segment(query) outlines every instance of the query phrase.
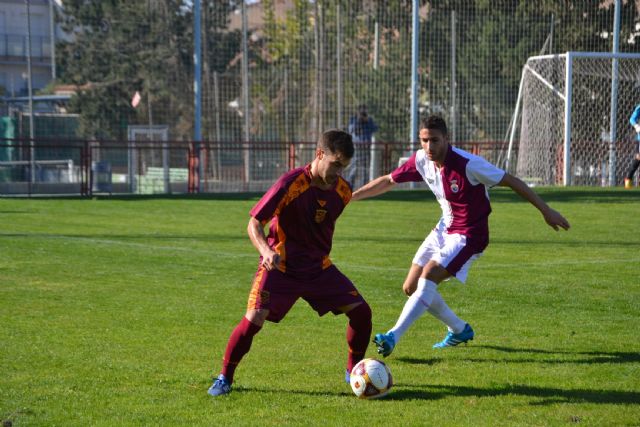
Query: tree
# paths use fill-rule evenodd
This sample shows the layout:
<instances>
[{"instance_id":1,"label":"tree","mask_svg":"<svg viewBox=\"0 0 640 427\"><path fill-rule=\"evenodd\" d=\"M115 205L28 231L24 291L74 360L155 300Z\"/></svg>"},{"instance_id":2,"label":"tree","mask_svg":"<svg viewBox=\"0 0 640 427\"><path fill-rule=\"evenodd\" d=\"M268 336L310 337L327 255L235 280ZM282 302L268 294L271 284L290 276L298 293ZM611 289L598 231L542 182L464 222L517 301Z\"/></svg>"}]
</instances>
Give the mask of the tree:
<instances>
[{"instance_id":1,"label":"tree","mask_svg":"<svg viewBox=\"0 0 640 427\"><path fill-rule=\"evenodd\" d=\"M601 0L572 1L562 0L547 0L536 2L513 0L433 0L431 12L424 26L427 54L425 69L429 70L429 76L423 87L423 96L431 104L446 106L445 111L449 111L450 77L450 12L455 9L458 19L457 84L458 112L461 128L457 135L459 140L503 140L514 107L522 68L528 57L539 54L550 31L552 15L554 19L553 52L578 51L611 51L611 38L603 38L603 33L610 33L613 27L613 4L605 6ZM627 1L622 8L621 51L633 51L633 46L628 43L638 17L635 2Z\"/></svg>"},{"instance_id":2,"label":"tree","mask_svg":"<svg viewBox=\"0 0 640 427\"><path fill-rule=\"evenodd\" d=\"M65 31L73 35L71 40L60 43L58 57L61 63L61 82L75 84L83 89L71 100L70 111L80 114L80 132L83 137L126 140L127 125L132 124L162 123L170 125L172 137L178 139L190 136L193 122L192 71L193 34L192 11L180 0L150 0L146 2L132 2L121 0L90 2L82 0L65 1L65 10L62 24ZM129 104L135 91L140 91L144 100L136 110Z\"/></svg>"}]
</instances>

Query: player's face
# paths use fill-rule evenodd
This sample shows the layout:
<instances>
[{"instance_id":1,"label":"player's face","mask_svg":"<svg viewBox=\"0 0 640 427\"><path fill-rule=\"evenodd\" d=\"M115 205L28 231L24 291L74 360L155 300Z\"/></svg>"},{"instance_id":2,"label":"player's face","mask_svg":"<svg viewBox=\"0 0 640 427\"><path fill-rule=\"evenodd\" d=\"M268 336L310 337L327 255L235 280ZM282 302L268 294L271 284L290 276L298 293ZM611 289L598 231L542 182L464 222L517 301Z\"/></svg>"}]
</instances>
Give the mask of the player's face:
<instances>
[{"instance_id":1,"label":"player's face","mask_svg":"<svg viewBox=\"0 0 640 427\"><path fill-rule=\"evenodd\" d=\"M351 159L344 157L341 152L333 153L329 150L317 149L318 165L317 173L324 182L328 184L333 184L333 183L349 164Z\"/></svg>"},{"instance_id":2,"label":"player's face","mask_svg":"<svg viewBox=\"0 0 640 427\"><path fill-rule=\"evenodd\" d=\"M448 139L440 130L434 129L421 129L419 133L420 143L428 158L437 163L442 163L446 156L448 148Z\"/></svg>"}]
</instances>

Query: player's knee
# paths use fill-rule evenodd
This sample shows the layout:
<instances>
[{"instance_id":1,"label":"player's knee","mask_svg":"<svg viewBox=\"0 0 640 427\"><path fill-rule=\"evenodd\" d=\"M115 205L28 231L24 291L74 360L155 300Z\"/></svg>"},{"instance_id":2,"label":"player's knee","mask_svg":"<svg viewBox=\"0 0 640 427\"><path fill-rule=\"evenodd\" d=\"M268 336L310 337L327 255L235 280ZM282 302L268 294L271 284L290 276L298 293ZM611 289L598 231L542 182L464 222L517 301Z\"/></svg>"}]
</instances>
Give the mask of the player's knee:
<instances>
[{"instance_id":1,"label":"player's knee","mask_svg":"<svg viewBox=\"0 0 640 427\"><path fill-rule=\"evenodd\" d=\"M372 311L369 305L366 301L362 301L364 302L358 306L353 310L358 310L358 316L362 319L370 322L372 318Z\"/></svg>"},{"instance_id":2,"label":"player's knee","mask_svg":"<svg viewBox=\"0 0 640 427\"><path fill-rule=\"evenodd\" d=\"M450 276L450 275L446 269L435 262L429 262L426 267L425 265L423 277L426 277L426 279L438 284Z\"/></svg>"},{"instance_id":3,"label":"player's knee","mask_svg":"<svg viewBox=\"0 0 640 427\"><path fill-rule=\"evenodd\" d=\"M251 309L246 311L245 317L252 323L257 326L262 326L266 320L270 310L262 309Z\"/></svg>"},{"instance_id":4,"label":"player's knee","mask_svg":"<svg viewBox=\"0 0 640 427\"><path fill-rule=\"evenodd\" d=\"M364 301L358 305L348 312L346 314L351 322L362 324L371 324L372 316L372 311L370 307L366 301Z\"/></svg>"},{"instance_id":5,"label":"player's knee","mask_svg":"<svg viewBox=\"0 0 640 427\"><path fill-rule=\"evenodd\" d=\"M414 293L417 288L417 282L405 282L402 288L405 295L410 296Z\"/></svg>"},{"instance_id":6,"label":"player's knee","mask_svg":"<svg viewBox=\"0 0 640 427\"><path fill-rule=\"evenodd\" d=\"M372 316L372 311L368 303L367 302L363 302L362 307L364 308L362 309L365 314L366 315L364 315L369 322L371 322Z\"/></svg>"},{"instance_id":7,"label":"player's knee","mask_svg":"<svg viewBox=\"0 0 640 427\"><path fill-rule=\"evenodd\" d=\"M416 291L418 283L420 277L419 273L414 276L407 277L407 278L403 284L402 288L405 295L410 296Z\"/></svg>"},{"instance_id":8,"label":"player's knee","mask_svg":"<svg viewBox=\"0 0 640 427\"><path fill-rule=\"evenodd\" d=\"M407 296L411 296L415 291L417 287L418 281L423 271L423 267L417 264L412 263L407 276L404 282L402 287L403 291Z\"/></svg>"}]
</instances>

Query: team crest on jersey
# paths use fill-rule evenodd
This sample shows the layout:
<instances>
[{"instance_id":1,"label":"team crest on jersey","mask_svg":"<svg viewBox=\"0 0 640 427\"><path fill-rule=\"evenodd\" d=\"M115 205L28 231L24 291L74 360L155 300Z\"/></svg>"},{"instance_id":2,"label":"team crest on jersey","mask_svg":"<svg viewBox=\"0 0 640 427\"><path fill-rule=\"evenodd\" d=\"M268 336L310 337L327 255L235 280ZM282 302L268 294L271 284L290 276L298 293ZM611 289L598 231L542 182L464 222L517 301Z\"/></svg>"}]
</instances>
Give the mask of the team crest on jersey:
<instances>
[{"instance_id":1,"label":"team crest on jersey","mask_svg":"<svg viewBox=\"0 0 640 427\"><path fill-rule=\"evenodd\" d=\"M324 221L325 218L328 211L325 209L319 208L321 209L317 209L315 213L315 221L316 223L320 223Z\"/></svg>"},{"instance_id":2,"label":"team crest on jersey","mask_svg":"<svg viewBox=\"0 0 640 427\"><path fill-rule=\"evenodd\" d=\"M323 200L321 200L317 199L318 204L322 207L324 207L326 205L327 201Z\"/></svg>"},{"instance_id":3,"label":"team crest on jersey","mask_svg":"<svg viewBox=\"0 0 640 427\"><path fill-rule=\"evenodd\" d=\"M457 183L457 179L456 181L455 179L450 181L450 188L453 193L457 193L459 191L459 187Z\"/></svg>"}]
</instances>

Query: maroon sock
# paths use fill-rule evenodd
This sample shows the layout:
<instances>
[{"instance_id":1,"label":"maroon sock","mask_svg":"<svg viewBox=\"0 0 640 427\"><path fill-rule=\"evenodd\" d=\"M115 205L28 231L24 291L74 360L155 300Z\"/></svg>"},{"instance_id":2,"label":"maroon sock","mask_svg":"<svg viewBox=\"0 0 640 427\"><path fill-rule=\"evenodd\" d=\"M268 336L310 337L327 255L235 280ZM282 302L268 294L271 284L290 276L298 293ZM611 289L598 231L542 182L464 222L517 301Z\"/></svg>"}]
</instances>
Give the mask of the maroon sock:
<instances>
[{"instance_id":1,"label":"maroon sock","mask_svg":"<svg viewBox=\"0 0 640 427\"><path fill-rule=\"evenodd\" d=\"M250 349L254 335L255 335L260 331L261 327L252 323L245 317L243 317L242 321L236 326L229 339L223 360L223 366L221 372L230 384L233 382L234 372L242 358Z\"/></svg>"},{"instance_id":2,"label":"maroon sock","mask_svg":"<svg viewBox=\"0 0 640 427\"><path fill-rule=\"evenodd\" d=\"M349 347L347 366L348 371L351 372L352 368L361 360L363 359L370 339L372 327L372 323L371 319L372 315L371 310L368 304L364 302L347 313L346 314L349 319L347 330L347 340Z\"/></svg>"}]
</instances>

